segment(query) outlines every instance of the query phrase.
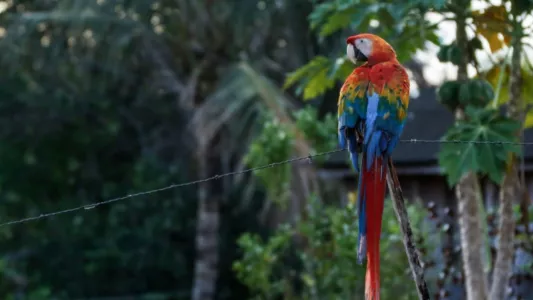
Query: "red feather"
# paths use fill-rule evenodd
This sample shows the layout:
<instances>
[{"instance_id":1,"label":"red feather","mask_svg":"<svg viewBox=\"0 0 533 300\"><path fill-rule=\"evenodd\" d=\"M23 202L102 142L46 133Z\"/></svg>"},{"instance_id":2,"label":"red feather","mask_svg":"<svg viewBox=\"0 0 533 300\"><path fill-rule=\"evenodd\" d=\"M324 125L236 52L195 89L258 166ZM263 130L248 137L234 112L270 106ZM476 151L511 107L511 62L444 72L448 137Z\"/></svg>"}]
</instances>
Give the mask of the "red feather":
<instances>
[{"instance_id":1,"label":"red feather","mask_svg":"<svg viewBox=\"0 0 533 300\"><path fill-rule=\"evenodd\" d=\"M379 300L380 282L380 239L382 224L382 219L384 204L386 176L386 172L382 165L383 161L381 157L376 157L369 170L363 167L363 189L365 190L367 231L366 237L367 241L367 265L365 281L365 295L367 300Z\"/></svg>"}]
</instances>

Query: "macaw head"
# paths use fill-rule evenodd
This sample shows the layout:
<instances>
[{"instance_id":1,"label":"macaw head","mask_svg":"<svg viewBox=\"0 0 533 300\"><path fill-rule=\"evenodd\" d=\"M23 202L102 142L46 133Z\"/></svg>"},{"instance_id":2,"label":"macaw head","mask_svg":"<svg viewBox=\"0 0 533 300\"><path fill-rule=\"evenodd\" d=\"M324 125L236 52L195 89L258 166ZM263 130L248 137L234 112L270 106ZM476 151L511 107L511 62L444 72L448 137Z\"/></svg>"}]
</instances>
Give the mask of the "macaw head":
<instances>
[{"instance_id":1,"label":"macaw head","mask_svg":"<svg viewBox=\"0 0 533 300\"><path fill-rule=\"evenodd\" d=\"M370 64L374 64L387 61L396 60L396 54L392 46L379 36L367 33L361 33L363 34L354 35L347 38L347 57L355 64L358 62L367 62Z\"/></svg>"}]
</instances>

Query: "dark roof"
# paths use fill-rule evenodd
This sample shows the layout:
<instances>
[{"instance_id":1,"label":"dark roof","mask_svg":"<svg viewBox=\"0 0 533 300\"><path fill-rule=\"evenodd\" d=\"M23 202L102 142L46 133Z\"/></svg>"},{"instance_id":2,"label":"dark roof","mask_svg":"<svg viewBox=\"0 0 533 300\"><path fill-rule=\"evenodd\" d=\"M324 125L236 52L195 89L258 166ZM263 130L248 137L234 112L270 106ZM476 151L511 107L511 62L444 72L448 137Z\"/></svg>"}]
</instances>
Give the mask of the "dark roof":
<instances>
[{"instance_id":1,"label":"dark roof","mask_svg":"<svg viewBox=\"0 0 533 300\"><path fill-rule=\"evenodd\" d=\"M408 120L401 138L403 140L411 139L428 140L439 140L453 123L453 114L437 101L436 92L436 88L427 88L421 90L418 98L411 99L409 109ZM393 156L394 160L397 165L422 165L435 164L437 160L437 154L440 147L440 143L410 143L404 142L399 144L394 151ZM347 154L341 152L333 156L329 161L329 165L347 164ZM528 142L533 142L533 130L526 130L524 139ZM533 147L526 147L526 158L533 159Z\"/></svg>"}]
</instances>

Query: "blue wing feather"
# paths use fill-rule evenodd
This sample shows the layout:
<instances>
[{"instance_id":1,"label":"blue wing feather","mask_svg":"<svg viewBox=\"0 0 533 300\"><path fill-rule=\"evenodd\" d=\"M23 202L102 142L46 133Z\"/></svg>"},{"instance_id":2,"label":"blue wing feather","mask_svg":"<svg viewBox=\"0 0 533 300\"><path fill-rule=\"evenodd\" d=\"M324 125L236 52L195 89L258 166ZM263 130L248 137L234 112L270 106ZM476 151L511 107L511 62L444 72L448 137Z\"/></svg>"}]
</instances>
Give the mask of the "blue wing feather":
<instances>
[{"instance_id":1,"label":"blue wing feather","mask_svg":"<svg viewBox=\"0 0 533 300\"><path fill-rule=\"evenodd\" d=\"M358 101L355 99L348 99L347 95L341 94L340 99L343 105L343 109L340 113L338 119L338 133L339 145L342 149L348 147L352 164L356 172L359 172L358 161L357 145L356 136L353 134L346 134L346 129L355 129L357 125L361 119L361 115L358 113L360 110Z\"/></svg>"}]
</instances>

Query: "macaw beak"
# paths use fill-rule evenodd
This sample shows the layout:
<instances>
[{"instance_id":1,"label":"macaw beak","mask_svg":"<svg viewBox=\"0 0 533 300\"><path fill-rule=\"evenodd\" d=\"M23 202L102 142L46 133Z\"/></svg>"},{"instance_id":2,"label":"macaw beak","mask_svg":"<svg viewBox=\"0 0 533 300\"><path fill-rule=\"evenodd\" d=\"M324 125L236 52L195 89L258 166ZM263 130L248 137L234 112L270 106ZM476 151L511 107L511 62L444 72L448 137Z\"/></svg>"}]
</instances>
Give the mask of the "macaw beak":
<instances>
[{"instance_id":1,"label":"macaw beak","mask_svg":"<svg viewBox=\"0 0 533 300\"><path fill-rule=\"evenodd\" d=\"M354 35L352 36L351 36L346 39L346 43L348 44L352 44L352 46L357 38L357 37L358 36Z\"/></svg>"},{"instance_id":2,"label":"macaw beak","mask_svg":"<svg viewBox=\"0 0 533 300\"><path fill-rule=\"evenodd\" d=\"M359 61L364 62L368 61L368 58L355 46L355 42L357 38L357 36L351 36L346 39L347 46L347 52L348 56L353 63L355 64Z\"/></svg>"}]
</instances>

